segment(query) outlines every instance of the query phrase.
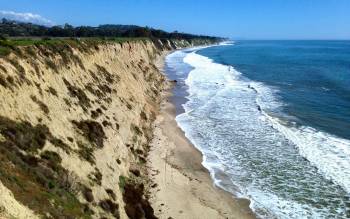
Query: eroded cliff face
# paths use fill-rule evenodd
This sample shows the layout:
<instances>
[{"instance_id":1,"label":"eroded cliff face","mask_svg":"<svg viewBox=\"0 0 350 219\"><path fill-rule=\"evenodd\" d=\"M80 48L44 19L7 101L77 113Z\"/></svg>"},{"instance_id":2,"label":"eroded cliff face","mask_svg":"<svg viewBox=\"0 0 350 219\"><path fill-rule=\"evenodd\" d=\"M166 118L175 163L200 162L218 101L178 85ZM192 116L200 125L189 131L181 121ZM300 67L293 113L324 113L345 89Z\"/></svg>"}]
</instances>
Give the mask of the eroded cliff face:
<instances>
[{"instance_id":1,"label":"eroded cliff face","mask_svg":"<svg viewBox=\"0 0 350 219\"><path fill-rule=\"evenodd\" d=\"M82 42L53 45L19 47L7 57L0 58L0 216L6 217L29 218L45 217L50 218L154 218L153 211L147 200L148 180L145 173L146 158L152 136L151 126L158 109L160 94L163 88L164 77L155 66L155 62L164 51L192 45L186 41L155 41L146 40L140 41L117 43L108 42L91 44Z\"/></svg>"}]
</instances>

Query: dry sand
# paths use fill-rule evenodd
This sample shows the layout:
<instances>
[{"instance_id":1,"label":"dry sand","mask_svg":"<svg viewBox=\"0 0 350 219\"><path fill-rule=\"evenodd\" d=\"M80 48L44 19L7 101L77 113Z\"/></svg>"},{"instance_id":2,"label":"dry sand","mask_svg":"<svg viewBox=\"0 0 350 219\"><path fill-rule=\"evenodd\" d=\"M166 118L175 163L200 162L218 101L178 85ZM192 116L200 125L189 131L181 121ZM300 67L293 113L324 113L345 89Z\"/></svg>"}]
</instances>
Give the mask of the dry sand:
<instances>
[{"instance_id":1,"label":"dry sand","mask_svg":"<svg viewBox=\"0 0 350 219\"><path fill-rule=\"evenodd\" d=\"M175 121L175 106L168 100L171 95L171 83L169 82L166 89L163 93L163 99L160 112L154 124L154 138L151 144L151 150L149 154L149 174L154 183L151 190L151 197L150 199L156 214L160 218L184 218L188 219L205 218L211 219L218 218L237 218L242 219L255 217L250 209L248 200L236 199L230 194L219 188L215 187L208 171L202 165L202 155L188 140ZM160 70L162 66L160 62Z\"/></svg>"}]
</instances>

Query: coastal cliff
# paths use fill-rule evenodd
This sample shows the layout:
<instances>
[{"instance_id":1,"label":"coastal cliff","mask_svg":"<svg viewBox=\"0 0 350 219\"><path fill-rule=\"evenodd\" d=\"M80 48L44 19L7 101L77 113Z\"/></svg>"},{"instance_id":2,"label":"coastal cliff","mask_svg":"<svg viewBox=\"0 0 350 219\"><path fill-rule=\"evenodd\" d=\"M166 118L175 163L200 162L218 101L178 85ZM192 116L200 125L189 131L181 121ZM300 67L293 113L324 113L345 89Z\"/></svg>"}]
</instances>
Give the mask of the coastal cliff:
<instances>
[{"instance_id":1,"label":"coastal cliff","mask_svg":"<svg viewBox=\"0 0 350 219\"><path fill-rule=\"evenodd\" d=\"M165 77L154 64L164 52L179 48L212 43L207 40L145 40L118 42L93 42L81 40L67 40L57 44L32 45L16 47L8 54L0 58L0 189L1 193L0 206L0 217L13 218L155 218L153 209L147 200L151 184L146 172L146 160L153 134L152 127L159 109L161 92L164 88Z\"/></svg>"}]
</instances>

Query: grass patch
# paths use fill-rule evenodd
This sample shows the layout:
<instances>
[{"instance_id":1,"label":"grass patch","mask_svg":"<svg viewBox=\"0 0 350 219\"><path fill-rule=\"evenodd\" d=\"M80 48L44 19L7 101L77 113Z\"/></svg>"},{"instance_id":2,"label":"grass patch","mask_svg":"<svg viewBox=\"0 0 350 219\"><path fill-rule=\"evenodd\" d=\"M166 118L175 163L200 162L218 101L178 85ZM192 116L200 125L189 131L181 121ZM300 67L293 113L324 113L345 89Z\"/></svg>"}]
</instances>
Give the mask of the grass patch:
<instances>
[{"instance_id":1,"label":"grass patch","mask_svg":"<svg viewBox=\"0 0 350 219\"><path fill-rule=\"evenodd\" d=\"M121 191L124 192L124 190L126 183L128 179L127 177L121 175L120 177L119 175L119 180L118 184Z\"/></svg>"},{"instance_id":2,"label":"grass patch","mask_svg":"<svg viewBox=\"0 0 350 219\"><path fill-rule=\"evenodd\" d=\"M3 39L5 38L0 39L0 54L5 56L16 49L16 47L31 46L45 46L58 47L64 45L68 45L74 48L78 48L81 51L88 51L89 49L93 49L98 50L98 45L104 43L120 43L136 41L145 41L149 40L148 38L138 37L133 38L129 37L98 37L76 38L41 38L35 37L31 38L30 37L26 38L13 38ZM29 53L30 54L34 55L33 53Z\"/></svg>"},{"instance_id":3,"label":"grass patch","mask_svg":"<svg viewBox=\"0 0 350 219\"><path fill-rule=\"evenodd\" d=\"M37 56L36 52L35 51L32 47L26 47L25 50L30 57L36 58Z\"/></svg>"},{"instance_id":4,"label":"grass patch","mask_svg":"<svg viewBox=\"0 0 350 219\"><path fill-rule=\"evenodd\" d=\"M4 57L10 54L11 50L11 49L6 47L0 46L0 57Z\"/></svg>"}]
</instances>

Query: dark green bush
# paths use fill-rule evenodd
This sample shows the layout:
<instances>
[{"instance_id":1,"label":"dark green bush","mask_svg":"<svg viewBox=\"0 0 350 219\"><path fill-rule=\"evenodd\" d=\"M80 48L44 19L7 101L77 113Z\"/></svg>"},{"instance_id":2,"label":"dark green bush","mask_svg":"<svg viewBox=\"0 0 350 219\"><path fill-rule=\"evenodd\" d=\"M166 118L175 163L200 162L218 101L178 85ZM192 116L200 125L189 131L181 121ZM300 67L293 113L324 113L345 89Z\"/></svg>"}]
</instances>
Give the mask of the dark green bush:
<instances>
[{"instance_id":1,"label":"dark green bush","mask_svg":"<svg viewBox=\"0 0 350 219\"><path fill-rule=\"evenodd\" d=\"M92 143L94 143L97 147L102 148L103 146L104 140L106 137L103 128L100 123L90 120L83 120L79 122L73 120L72 122L78 129L82 131L84 137Z\"/></svg>"}]
</instances>

